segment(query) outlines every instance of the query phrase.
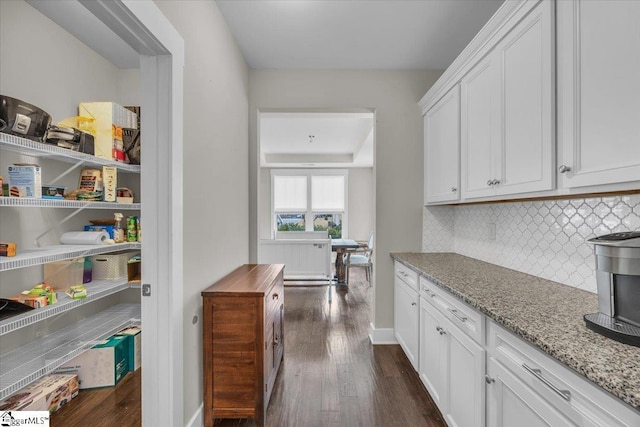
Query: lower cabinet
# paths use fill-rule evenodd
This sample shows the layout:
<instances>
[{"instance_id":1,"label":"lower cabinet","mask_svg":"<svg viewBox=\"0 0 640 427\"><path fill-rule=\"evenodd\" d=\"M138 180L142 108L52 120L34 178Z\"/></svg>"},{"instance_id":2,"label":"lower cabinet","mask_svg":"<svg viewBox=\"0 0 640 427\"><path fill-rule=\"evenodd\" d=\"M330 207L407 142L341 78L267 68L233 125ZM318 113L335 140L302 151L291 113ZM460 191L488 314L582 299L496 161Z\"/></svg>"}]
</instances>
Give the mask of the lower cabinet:
<instances>
[{"instance_id":1,"label":"lower cabinet","mask_svg":"<svg viewBox=\"0 0 640 427\"><path fill-rule=\"evenodd\" d=\"M420 298L420 364L419 371L420 377L444 416L448 425L462 427L484 427L485 418L484 378L485 366L485 349L453 324L434 306L425 299Z\"/></svg>"},{"instance_id":2,"label":"lower cabinet","mask_svg":"<svg viewBox=\"0 0 640 427\"><path fill-rule=\"evenodd\" d=\"M258 426L266 425L267 408L284 352L284 296L283 277L284 265L276 264L247 264L238 268L202 292L203 302L203 334L204 426L213 426L215 418L253 418Z\"/></svg>"},{"instance_id":3,"label":"lower cabinet","mask_svg":"<svg viewBox=\"0 0 640 427\"><path fill-rule=\"evenodd\" d=\"M407 357L416 371L418 370L419 356L419 299L417 287L418 278L416 273L402 267L401 264L396 263L395 271L394 292L394 330L395 338L403 349Z\"/></svg>"},{"instance_id":4,"label":"lower cabinet","mask_svg":"<svg viewBox=\"0 0 640 427\"><path fill-rule=\"evenodd\" d=\"M487 369L487 381L488 385L487 398L487 422L489 426L496 427L525 426L530 427L555 426L559 427L568 426L575 426L559 411L545 401L541 396L537 394L521 380L493 358L489 358Z\"/></svg>"}]
</instances>

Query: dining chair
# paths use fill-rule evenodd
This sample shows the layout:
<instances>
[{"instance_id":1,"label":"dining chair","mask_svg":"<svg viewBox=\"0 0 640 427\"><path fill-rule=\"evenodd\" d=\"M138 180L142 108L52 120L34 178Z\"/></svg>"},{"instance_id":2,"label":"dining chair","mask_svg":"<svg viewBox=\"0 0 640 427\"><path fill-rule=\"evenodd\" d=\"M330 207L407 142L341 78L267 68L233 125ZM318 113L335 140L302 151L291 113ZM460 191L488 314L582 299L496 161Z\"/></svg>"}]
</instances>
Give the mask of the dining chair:
<instances>
[{"instance_id":1,"label":"dining chair","mask_svg":"<svg viewBox=\"0 0 640 427\"><path fill-rule=\"evenodd\" d=\"M348 250L347 251L344 256L344 260L346 268L346 280L348 285L349 278L350 267L358 267L365 268L366 279L371 286L371 278L373 265L372 260L373 247L374 241L373 234L372 232L366 245L356 249Z\"/></svg>"}]
</instances>

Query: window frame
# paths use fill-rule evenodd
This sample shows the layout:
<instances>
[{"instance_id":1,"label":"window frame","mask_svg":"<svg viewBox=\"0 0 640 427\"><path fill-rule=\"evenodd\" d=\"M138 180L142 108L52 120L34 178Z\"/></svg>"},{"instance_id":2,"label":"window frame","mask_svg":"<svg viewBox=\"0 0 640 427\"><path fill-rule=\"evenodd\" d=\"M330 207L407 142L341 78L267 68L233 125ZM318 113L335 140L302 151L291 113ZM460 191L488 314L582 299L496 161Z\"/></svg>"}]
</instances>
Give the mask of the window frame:
<instances>
[{"instance_id":1,"label":"window frame","mask_svg":"<svg viewBox=\"0 0 640 427\"><path fill-rule=\"evenodd\" d=\"M314 231L314 218L315 214L342 214L342 238L348 238L348 175L348 169L271 169L271 221L272 237L275 237L275 233L278 228L276 218L276 214L287 213L295 214L299 213L305 215L305 231ZM287 210L286 212L276 211L275 206L275 188L274 181L276 176L305 176L307 187L307 202L305 211L297 211ZM312 204L312 176L340 176L344 177L344 210L333 210L325 209L318 211L313 211Z\"/></svg>"}]
</instances>

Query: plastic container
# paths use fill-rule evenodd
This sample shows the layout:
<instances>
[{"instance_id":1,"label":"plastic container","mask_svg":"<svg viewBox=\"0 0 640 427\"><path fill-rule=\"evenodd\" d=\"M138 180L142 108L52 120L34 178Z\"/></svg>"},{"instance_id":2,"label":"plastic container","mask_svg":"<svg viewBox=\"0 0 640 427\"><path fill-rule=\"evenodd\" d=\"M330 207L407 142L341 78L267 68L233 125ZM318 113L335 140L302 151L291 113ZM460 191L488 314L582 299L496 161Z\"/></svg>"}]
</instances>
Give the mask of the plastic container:
<instances>
[{"instance_id":1,"label":"plastic container","mask_svg":"<svg viewBox=\"0 0 640 427\"><path fill-rule=\"evenodd\" d=\"M76 258L78 259L58 261L44 264L44 282L57 290L63 290L72 286L83 285L84 258Z\"/></svg>"}]
</instances>

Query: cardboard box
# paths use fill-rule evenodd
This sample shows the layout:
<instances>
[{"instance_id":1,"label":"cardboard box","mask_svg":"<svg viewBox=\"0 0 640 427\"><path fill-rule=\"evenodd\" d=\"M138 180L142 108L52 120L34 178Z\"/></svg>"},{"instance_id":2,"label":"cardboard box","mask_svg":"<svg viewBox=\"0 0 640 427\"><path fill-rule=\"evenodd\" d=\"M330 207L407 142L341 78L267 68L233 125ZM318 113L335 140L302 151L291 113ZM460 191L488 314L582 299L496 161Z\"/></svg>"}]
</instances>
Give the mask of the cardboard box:
<instances>
[{"instance_id":1,"label":"cardboard box","mask_svg":"<svg viewBox=\"0 0 640 427\"><path fill-rule=\"evenodd\" d=\"M104 188L104 202L116 202L116 198L117 194L116 190L117 188L117 171L116 167L107 166L103 166L102 175L103 182Z\"/></svg>"},{"instance_id":2,"label":"cardboard box","mask_svg":"<svg viewBox=\"0 0 640 427\"><path fill-rule=\"evenodd\" d=\"M77 259L58 261L44 264L44 282L51 286L55 289L60 291L65 290L71 286L83 285L84 262L84 258L75 258Z\"/></svg>"},{"instance_id":3,"label":"cardboard box","mask_svg":"<svg viewBox=\"0 0 640 427\"><path fill-rule=\"evenodd\" d=\"M130 259L127 264L127 277L129 283L141 283L141 259Z\"/></svg>"},{"instance_id":4,"label":"cardboard box","mask_svg":"<svg viewBox=\"0 0 640 427\"><path fill-rule=\"evenodd\" d=\"M39 308L44 307L48 305L49 298L46 296L39 296L24 294L22 293L10 298L11 299L17 301L34 308Z\"/></svg>"},{"instance_id":5,"label":"cardboard box","mask_svg":"<svg viewBox=\"0 0 640 427\"><path fill-rule=\"evenodd\" d=\"M9 189L9 196L14 197L33 198L40 199L42 196L42 187L41 168L36 165L29 165L15 164L8 167Z\"/></svg>"},{"instance_id":6,"label":"cardboard box","mask_svg":"<svg viewBox=\"0 0 640 427\"><path fill-rule=\"evenodd\" d=\"M58 368L55 372L66 374L76 374L79 379L80 389L85 389L114 386L125 376L128 371L129 364L128 355L128 337L121 335L114 335L103 342L84 352L75 358Z\"/></svg>"},{"instance_id":7,"label":"cardboard box","mask_svg":"<svg viewBox=\"0 0 640 427\"><path fill-rule=\"evenodd\" d=\"M121 331L115 334L125 336L128 340L128 359L129 363L128 370L131 371L135 371L141 367L141 328L137 326L134 326Z\"/></svg>"},{"instance_id":8,"label":"cardboard box","mask_svg":"<svg viewBox=\"0 0 640 427\"><path fill-rule=\"evenodd\" d=\"M0 403L0 411L47 411L54 413L78 395L79 390L78 379L77 375L66 375L53 374L44 377L32 384L16 393Z\"/></svg>"},{"instance_id":9,"label":"cardboard box","mask_svg":"<svg viewBox=\"0 0 640 427\"><path fill-rule=\"evenodd\" d=\"M16 244L12 242L0 242L0 256L10 257L14 257L16 254Z\"/></svg>"},{"instance_id":10,"label":"cardboard box","mask_svg":"<svg viewBox=\"0 0 640 427\"><path fill-rule=\"evenodd\" d=\"M83 116L90 117L95 119L95 127L96 133L94 143L95 156L101 158L125 162L125 157L123 148L122 133L122 128L128 128L137 129L137 115L122 106L112 102L88 102L86 103L80 103L78 108L79 116Z\"/></svg>"}]
</instances>

